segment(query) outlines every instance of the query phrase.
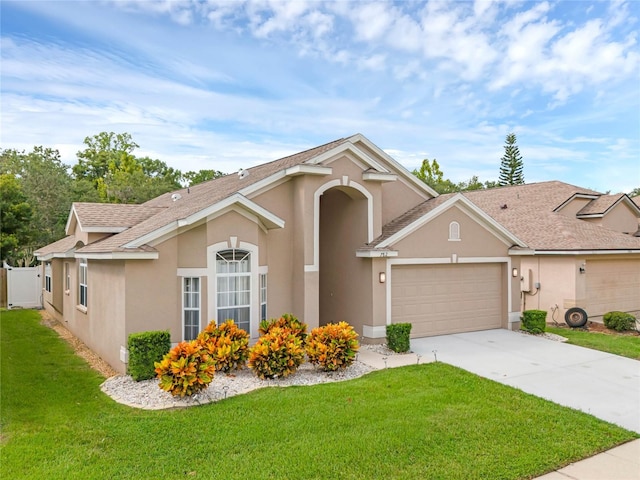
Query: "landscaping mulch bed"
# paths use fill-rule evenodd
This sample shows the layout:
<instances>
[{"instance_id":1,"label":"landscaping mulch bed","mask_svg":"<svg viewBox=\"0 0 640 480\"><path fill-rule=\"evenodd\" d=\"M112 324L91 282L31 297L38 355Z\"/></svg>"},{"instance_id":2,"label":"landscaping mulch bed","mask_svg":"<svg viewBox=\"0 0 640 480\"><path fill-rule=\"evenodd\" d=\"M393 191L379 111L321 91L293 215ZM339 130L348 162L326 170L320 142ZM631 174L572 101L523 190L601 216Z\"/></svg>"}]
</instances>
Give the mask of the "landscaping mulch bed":
<instances>
[{"instance_id":1,"label":"landscaping mulch bed","mask_svg":"<svg viewBox=\"0 0 640 480\"><path fill-rule=\"evenodd\" d=\"M640 332L636 331L626 331L620 332L610 329L606 327L601 323L588 321L584 327L578 328L575 330L581 330L590 332L601 333L616 336L640 336ZM553 325L559 328L569 328L566 324L562 323L563 324Z\"/></svg>"}]
</instances>

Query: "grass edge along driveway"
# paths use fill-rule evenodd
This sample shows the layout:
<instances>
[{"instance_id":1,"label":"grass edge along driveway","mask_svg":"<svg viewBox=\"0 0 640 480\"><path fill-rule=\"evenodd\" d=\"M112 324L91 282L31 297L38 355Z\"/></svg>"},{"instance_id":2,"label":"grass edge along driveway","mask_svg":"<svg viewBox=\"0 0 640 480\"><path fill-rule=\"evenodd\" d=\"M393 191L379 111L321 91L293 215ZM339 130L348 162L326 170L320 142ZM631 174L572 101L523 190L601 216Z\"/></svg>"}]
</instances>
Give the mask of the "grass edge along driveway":
<instances>
[{"instance_id":1,"label":"grass edge along driveway","mask_svg":"<svg viewBox=\"0 0 640 480\"><path fill-rule=\"evenodd\" d=\"M562 336L568 339L567 343L587 348L589 348L637 360L640 360L640 337L636 335L621 335L583 331L579 329L562 328L547 326L545 331Z\"/></svg>"},{"instance_id":2,"label":"grass edge along driveway","mask_svg":"<svg viewBox=\"0 0 640 480\"><path fill-rule=\"evenodd\" d=\"M638 437L632 432L442 363L435 363L378 371L352 381L313 386L263 389L216 403L188 409L161 411L142 411L117 404L98 389L103 379L86 365L55 332L39 324L39 313L31 311L2 311L1 316L1 427L0 459L4 477L22 479L162 478L349 479L389 478L506 479L531 478Z\"/></svg>"}]
</instances>

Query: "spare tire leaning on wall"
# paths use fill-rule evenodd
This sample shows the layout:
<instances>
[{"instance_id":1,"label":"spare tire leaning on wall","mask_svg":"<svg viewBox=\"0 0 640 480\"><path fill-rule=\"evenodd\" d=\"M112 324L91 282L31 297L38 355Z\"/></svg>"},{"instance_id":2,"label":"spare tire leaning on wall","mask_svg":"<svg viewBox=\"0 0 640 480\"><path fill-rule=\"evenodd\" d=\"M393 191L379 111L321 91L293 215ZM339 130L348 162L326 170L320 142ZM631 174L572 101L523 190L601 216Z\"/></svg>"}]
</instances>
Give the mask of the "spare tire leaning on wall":
<instances>
[{"instance_id":1,"label":"spare tire leaning on wall","mask_svg":"<svg viewBox=\"0 0 640 480\"><path fill-rule=\"evenodd\" d=\"M578 307L574 307L567 310L565 314L565 322L569 327L576 328L583 327L587 323L588 317L586 311L583 309Z\"/></svg>"}]
</instances>

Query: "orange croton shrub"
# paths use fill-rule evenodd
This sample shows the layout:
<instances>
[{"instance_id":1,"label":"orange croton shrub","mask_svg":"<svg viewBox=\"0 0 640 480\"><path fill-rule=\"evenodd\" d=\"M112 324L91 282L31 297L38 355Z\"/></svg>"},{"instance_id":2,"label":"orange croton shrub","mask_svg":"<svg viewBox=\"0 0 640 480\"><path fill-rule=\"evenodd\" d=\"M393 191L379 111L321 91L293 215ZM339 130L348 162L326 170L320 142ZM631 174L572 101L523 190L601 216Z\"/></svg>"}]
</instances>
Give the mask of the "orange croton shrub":
<instances>
[{"instance_id":1,"label":"orange croton shrub","mask_svg":"<svg viewBox=\"0 0 640 480\"><path fill-rule=\"evenodd\" d=\"M247 332L237 326L233 320L229 320L217 326L215 321L211 321L203 331L198 335L197 339L203 347L212 357L216 365L216 370L227 373L234 369L238 370L242 369L245 365L249 355L249 336Z\"/></svg>"},{"instance_id":2,"label":"orange croton shrub","mask_svg":"<svg viewBox=\"0 0 640 480\"><path fill-rule=\"evenodd\" d=\"M344 369L353 363L357 352L359 348L358 337L352 326L345 322L340 322L336 324L329 324L312 330L311 334L307 340L306 351L308 358L311 363L319 366L322 370L329 371L334 371L340 368Z\"/></svg>"},{"instance_id":3,"label":"orange croton shrub","mask_svg":"<svg viewBox=\"0 0 640 480\"><path fill-rule=\"evenodd\" d=\"M274 327L261 337L251 350L248 363L248 366L253 369L257 376L263 379L268 378L285 377L295 372L304 360L304 350L301 339L293 333L287 328Z\"/></svg>"},{"instance_id":4,"label":"orange croton shrub","mask_svg":"<svg viewBox=\"0 0 640 480\"><path fill-rule=\"evenodd\" d=\"M161 361L154 364L160 388L176 396L192 395L207 387L214 377L215 371L215 364L211 356L197 340L187 342L182 342L175 346Z\"/></svg>"}]
</instances>

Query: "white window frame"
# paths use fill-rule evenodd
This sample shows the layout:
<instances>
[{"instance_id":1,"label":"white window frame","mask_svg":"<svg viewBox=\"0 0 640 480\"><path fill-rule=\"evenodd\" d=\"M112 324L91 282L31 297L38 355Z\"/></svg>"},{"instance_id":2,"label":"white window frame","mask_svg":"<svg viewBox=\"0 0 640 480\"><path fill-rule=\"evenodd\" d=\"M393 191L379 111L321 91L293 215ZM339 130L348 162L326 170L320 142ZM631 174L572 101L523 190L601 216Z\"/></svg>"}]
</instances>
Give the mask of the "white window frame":
<instances>
[{"instance_id":1,"label":"white window frame","mask_svg":"<svg viewBox=\"0 0 640 480\"><path fill-rule=\"evenodd\" d=\"M252 252L241 248L230 248L215 252L215 265L216 317L218 324L223 322L232 317L237 325L250 333L251 329L253 286ZM218 266L220 260L226 261L229 264L240 264L246 261L247 271L233 272L220 272ZM231 279L237 285L242 277L248 279L248 290L228 289L225 291L221 291L220 286L221 280L226 279L227 284L231 283ZM250 301L245 303L233 304L229 301L227 305L222 305L220 300L222 295L227 295L229 299L242 295L246 295ZM247 321L240 322L238 318L241 309L246 311ZM223 314L221 312L226 310L236 310L237 314L233 315ZM230 253L233 258L230 260L224 257Z\"/></svg>"},{"instance_id":2,"label":"white window frame","mask_svg":"<svg viewBox=\"0 0 640 480\"><path fill-rule=\"evenodd\" d=\"M202 282L201 277L182 277L182 336L184 341L189 341L196 338L201 329L201 309L202 301L201 303ZM196 312L197 322L195 335L187 335L187 325L186 320L188 315L186 314ZM189 325L189 328L193 328L195 325ZM186 301L189 297L190 301ZM196 288L193 287L195 283Z\"/></svg>"},{"instance_id":3,"label":"white window frame","mask_svg":"<svg viewBox=\"0 0 640 480\"><path fill-rule=\"evenodd\" d=\"M71 273L70 266L69 262L65 262L64 265L65 285L65 292L68 296L71 288Z\"/></svg>"},{"instance_id":4,"label":"white window frame","mask_svg":"<svg viewBox=\"0 0 640 480\"><path fill-rule=\"evenodd\" d=\"M51 294L52 290L52 269L51 262L45 262L44 268L45 286L45 291Z\"/></svg>"},{"instance_id":5,"label":"white window frame","mask_svg":"<svg viewBox=\"0 0 640 480\"><path fill-rule=\"evenodd\" d=\"M267 272L262 272L262 270L259 274L259 288L260 308L259 319L260 321L267 320L268 316L267 315Z\"/></svg>"},{"instance_id":6,"label":"white window frame","mask_svg":"<svg viewBox=\"0 0 640 480\"><path fill-rule=\"evenodd\" d=\"M454 221L449 224L449 236L448 240L451 241L459 241L461 240L460 231L460 225L458 222Z\"/></svg>"},{"instance_id":7,"label":"white window frame","mask_svg":"<svg viewBox=\"0 0 640 480\"><path fill-rule=\"evenodd\" d=\"M79 259L78 272L78 305L86 310L88 307L88 260L84 258Z\"/></svg>"}]
</instances>

